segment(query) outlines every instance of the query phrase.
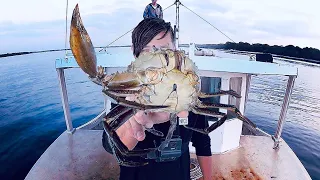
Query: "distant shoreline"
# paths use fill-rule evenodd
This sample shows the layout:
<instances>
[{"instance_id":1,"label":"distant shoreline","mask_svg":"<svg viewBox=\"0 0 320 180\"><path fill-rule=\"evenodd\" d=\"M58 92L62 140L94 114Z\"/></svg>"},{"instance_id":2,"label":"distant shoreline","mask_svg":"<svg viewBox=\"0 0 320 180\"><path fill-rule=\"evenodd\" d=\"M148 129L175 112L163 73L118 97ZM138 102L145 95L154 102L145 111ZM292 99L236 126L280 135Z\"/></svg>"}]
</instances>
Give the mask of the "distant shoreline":
<instances>
[{"instance_id":1,"label":"distant shoreline","mask_svg":"<svg viewBox=\"0 0 320 180\"><path fill-rule=\"evenodd\" d=\"M268 53L273 55L273 57L292 59L294 60L313 63L320 64L320 50L318 49L309 47L301 48L297 46L290 45L284 46L279 46L277 45L271 46L267 44L251 44L244 42L235 43L231 42L228 42L224 44L196 44L197 47L202 48L210 49L223 50L226 52L232 53L243 54L249 54Z\"/></svg>"},{"instance_id":2,"label":"distant shoreline","mask_svg":"<svg viewBox=\"0 0 320 180\"><path fill-rule=\"evenodd\" d=\"M307 62L311 63L320 64L320 61L311 59L301 58L286 56L282 55L272 54L273 57L280 58L295 60L303 62ZM227 53L229 53L241 55L252 55L260 53L264 53L262 52L255 52L245 51L233 50L217 49L215 50L221 50ZM209 49L213 49L215 48L211 48Z\"/></svg>"}]
</instances>

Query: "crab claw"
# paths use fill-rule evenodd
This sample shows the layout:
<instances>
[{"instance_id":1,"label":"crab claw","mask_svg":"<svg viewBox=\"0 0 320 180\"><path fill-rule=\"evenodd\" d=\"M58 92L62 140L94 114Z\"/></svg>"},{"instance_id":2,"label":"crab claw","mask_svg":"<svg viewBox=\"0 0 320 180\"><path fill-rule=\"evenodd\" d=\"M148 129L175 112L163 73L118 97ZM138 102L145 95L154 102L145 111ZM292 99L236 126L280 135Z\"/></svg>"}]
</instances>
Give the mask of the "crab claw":
<instances>
[{"instance_id":1,"label":"crab claw","mask_svg":"<svg viewBox=\"0 0 320 180\"><path fill-rule=\"evenodd\" d=\"M96 77L97 73L97 60L93 45L92 44L91 40L83 24L81 19L79 9L77 4L74 9L71 21L70 42L70 47L75 58L75 59L82 70L89 75L90 78Z\"/></svg>"}]
</instances>

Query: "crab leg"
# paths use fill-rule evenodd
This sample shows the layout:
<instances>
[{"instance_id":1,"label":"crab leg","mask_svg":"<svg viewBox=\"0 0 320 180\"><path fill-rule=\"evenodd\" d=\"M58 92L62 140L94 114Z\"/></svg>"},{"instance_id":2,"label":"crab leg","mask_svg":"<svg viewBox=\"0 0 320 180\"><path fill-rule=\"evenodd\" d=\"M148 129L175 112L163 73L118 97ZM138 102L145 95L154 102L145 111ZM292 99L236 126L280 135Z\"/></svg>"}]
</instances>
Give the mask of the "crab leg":
<instances>
[{"instance_id":1,"label":"crab leg","mask_svg":"<svg viewBox=\"0 0 320 180\"><path fill-rule=\"evenodd\" d=\"M129 159L126 158L129 157L125 155L121 155L126 153L126 151L121 152L120 150L116 148L116 142L113 142L109 137L109 143L112 148L113 153L119 164L120 165L130 167L134 167L143 166L148 164L148 162L144 162L141 160L140 162L132 161Z\"/></svg>"},{"instance_id":2,"label":"crab leg","mask_svg":"<svg viewBox=\"0 0 320 180\"><path fill-rule=\"evenodd\" d=\"M228 116L224 113L216 112L206 108L227 108L231 109L231 111L235 113L239 119L247 123L251 126L255 128L256 128L256 125L247 118L241 114L239 110L235 107L233 105L217 104L206 103L202 103L199 105L203 108L193 108L192 111L193 112L196 114L215 117L221 117L220 120L219 120L210 126L204 129L200 129L187 126L184 126L184 127L204 134L208 134L219 127L226 121Z\"/></svg>"},{"instance_id":3,"label":"crab leg","mask_svg":"<svg viewBox=\"0 0 320 180\"><path fill-rule=\"evenodd\" d=\"M124 106L118 105L110 111L104 118L108 124L109 124L112 129L112 130L116 130L123 124L127 121L126 118L129 117L129 118L135 114L134 110L133 110L130 108ZM158 131L152 127L153 128L145 128L147 131L157 136L164 136L162 132ZM124 118L120 118L118 117L122 115L124 115Z\"/></svg>"},{"instance_id":4,"label":"crab leg","mask_svg":"<svg viewBox=\"0 0 320 180\"><path fill-rule=\"evenodd\" d=\"M220 119L210 126L204 129L200 129L192 127L191 127L184 125L185 128L190 129L194 131L199 132L204 134L208 134L222 125L227 119L227 115L226 115Z\"/></svg>"},{"instance_id":5,"label":"crab leg","mask_svg":"<svg viewBox=\"0 0 320 180\"><path fill-rule=\"evenodd\" d=\"M240 95L234 91L232 90L225 91L221 90L218 92L212 93L208 93L200 92L199 97L200 98L208 98L212 97L225 95L229 95L233 96L237 98L241 98L241 95Z\"/></svg>"},{"instance_id":6,"label":"crab leg","mask_svg":"<svg viewBox=\"0 0 320 180\"><path fill-rule=\"evenodd\" d=\"M103 121L103 125L104 129L105 130L109 137L109 141L111 148L113 151L113 153L117 159L120 165L128 166L130 167L141 166L147 164L147 162L134 162L127 159L125 158L128 157L140 157L147 156L148 153L157 149L154 148L139 150L130 151L122 142L119 137L116 133L112 128L106 121ZM117 119L120 118L125 118L121 120L125 121L124 122L128 120L131 116L129 116L126 114L123 115L118 117Z\"/></svg>"},{"instance_id":7,"label":"crab leg","mask_svg":"<svg viewBox=\"0 0 320 180\"><path fill-rule=\"evenodd\" d=\"M170 125L165 141L164 140L158 148L159 151L163 150L168 144L171 139L173 135L174 130L176 129L177 121L177 115L173 113L171 113L170 116Z\"/></svg>"},{"instance_id":8,"label":"crab leg","mask_svg":"<svg viewBox=\"0 0 320 180\"><path fill-rule=\"evenodd\" d=\"M127 106L126 108L130 108L129 107L142 110L155 109L167 108L167 106L158 106L146 105L142 105L138 103L132 101L128 101L120 97L118 97L119 94L117 93L130 93L137 92L139 91L131 90L103 90L104 93L114 101L120 105ZM132 109L132 112L128 109L125 110L123 110L122 113L117 111L115 115L112 115L114 114L108 116L109 121L114 121L109 125L114 129L116 129L122 125L125 121L123 121L120 117L120 120L115 120L115 118L117 118L124 113L125 113L128 111L130 111L130 113L134 113L131 116L135 113ZM164 136L163 133L153 128L145 128L147 131L157 136ZM110 111L109 115L111 113Z\"/></svg>"},{"instance_id":9,"label":"crab leg","mask_svg":"<svg viewBox=\"0 0 320 180\"><path fill-rule=\"evenodd\" d=\"M108 91L104 90L103 89L103 93L106 95L118 104L121 105L129 107L136 109L144 110L153 109L157 109L166 108L169 106L153 105L144 105L137 103L133 101L129 101L124 99L124 98L116 96L117 95L114 95Z\"/></svg>"},{"instance_id":10,"label":"crab leg","mask_svg":"<svg viewBox=\"0 0 320 180\"><path fill-rule=\"evenodd\" d=\"M103 70L102 68L99 72L100 79L102 79L104 86L105 86L110 90L125 90L139 88L139 87L144 88L142 87L148 88L147 84L151 85L157 83L157 81L155 82L154 78L156 78L161 75L161 73L153 70L149 70L134 72L127 72L117 73L110 75L104 75Z\"/></svg>"},{"instance_id":11,"label":"crab leg","mask_svg":"<svg viewBox=\"0 0 320 180\"><path fill-rule=\"evenodd\" d=\"M203 102L199 102L197 106L203 108L224 108L229 110L234 113L237 117L238 118L243 121L247 123L251 126L255 128L256 128L256 125L246 117L243 115L241 113L235 106L226 104L218 104Z\"/></svg>"},{"instance_id":12,"label":"crab leg","mask_svg":"<svg viewBox=\"0 0 320 180\"><path fill-rule=\"evenodd\" d=\"M146 85L141 85L143 86L139 89L138 89L135 87L131 88L129 87L125 89L105 89L105 91L107 91L113 94L114 95L122 97L127 97L128 95L132 95L144 93L148 93L145 95L153 95L155 94L154 90L150 87Z\"/></svg>"},{"instance_id":13,"label":"crab leg","mask_svg":"<svg viewBox=\"0 0 320 180\"><path fill-rule=\"evenodd\" d=\"M215 112L212 110L204 108L196 108L196 107L192 109L192 112L196 114L220 118L220 120L219 120L210 126L204 129L200 129L192 127L191 127L184 125L184 127L204 134L208 134L219 127L224 123L227 118L227 115L224 113L219 112Z\"/></svg>"},{"instance_id":14,"label":"crab leg","mask_svg":"<svg viewBox=\"0 0 320 180\"><path fill-rule=\"evenodd\" d=\"M225 116L227 114L219 112L215 112L209 109L203 108L198 108L196 107L192 109L192 111L193 113L207 116L216 117L221 118Z\"/></svg>"},{"instance_id":15,"label":"crab leg","mask_svg":"<svg viewBox=\"0 0 320 180\"><path fill-rule=\"evenodd\" d=\"M142 85L138 74L126 72L122 73L116 73L112 75L104 75L102 66L97 68L97 60L94 48L89 35L85 28L81 19L78 4L74 8L71 21L70 42L70 46L73 54L80 68L87 74L88 74L90 79L97 84L100 85L103 83L109 89L126 89L134 87L138 87Z\"/></svg>"},{"instance_id":16,"label":"crab leg","mask_svg":"<svg viewBox=\"0 0 320 180\"><path fill-rule=\"evenodd\" d=\"M130 108L126 107L116 106L114 111L112 113L108 113L105 118L106 122L110 122L107 124L109 124L112 129L112 130L116 130L122 125L131 117L135 114L134 110ZM119 109L121 110L118 110ZM116 114L117 113L119 114Z\"/></svg>"},{"instance_id":17,"label":"crab leg","mask_svg":"<svg viewBox=\"0 0 320 180\"><path fill-rule=\"evenodd\" d=\"M162 132L155 129L154 128L154 127L150 128L145 128L145 130L157 136L163 137L164 135Z\"/></svg>"},{"instance_id":18,"label":"crab leg","mask_svg":"<svg viewBox=\"0 0 320 180\"><path fill-rule=\"evenodd\" d=\"M91 40L83 24L81 19L79 9L77 4L74 9L71 21L70 40L70 46L75 59L82 70L89 75L90 78L96 77L97 73L97 60L93 45L92 44Z\"/></svg>"},{"instance_id":19,"label":"crab leg","mask_svg":"<svg viewBox=\"0 0 320 180\"><path fill-rule=\"evenodd\" d=\"M123 106L118 105L112 109L111 110L104 118L106 119L107 123L111 123L113 121L121 115L129 111L130 109L130 108Z\"/></svg>"},{"instance_id":20,"label":"crab leg","mask_svg":"<svg viewBox=\"0 0 320 180\"><path fill-rule=\"evenodd\" d=\"M121 97L127 97L129 95L140 94L141 92L141 90L111 90L108 89L104 90L116 96Z\"/></svg>"},{"instance_id":21,"label":"crab leg","mask_svg":"<svg viewBox=\"0 0 320 180\"><path fill-rule=\"evenodd\" d=\"M143 161L143 157L147 158L150 154L152 154L156 153L157 149L158 148L152 148L139 150L129 151L129 149L124 145L115 131L118 127L119 127L125 122L134 114L134 110L118 105L109 112L105 117L105 121L103 121L103 127L109 137L109 143L114 154L120 165L131 167L142 166L148 164L147 162ZM140 162L135 162L128 159L127 158L129 157L141 157ZM106 122L111 122L110 125Z\"/></svg>"},{"instance_id":22,"label":"crab leg","mask_svg":"<svg viewBox=\"0 0 320 180\"><path fill-rule=\"evenodd\" d=\"M143 85L139 78L139 77L137 74L128 72L118 73L118 72L114 74L108 77L107 76L107 80L105 80L104 84L108 89L113 90L122 90L139 87Z\"/></svg>"},{"instance_id":23,"label":"crab leg","mask_svg":"<svg viewBox=\"0 0 320 180\"><path fill-rule=\"evenodd\" d=\"M128 112L121 114L123 115L111 117L113 115L115 115L120 109L124 107L118 106L117 106L114 108L104 117L105 121L103 121L103 126L105 130L108 135L112 140L115 144L115 147L122 153L126 153L130 152L126 146L124 145L115 131L115 129L118 127L112 127L106 122L110 122L111 120L111 125L114 120L115 121L119 121L120 118L123 122L125 122L131 117L130 115L132 110L133 109L130 109L131 111L126 111ZM121 123L114 123L119 125ZM113 121L112 120L113 117Z\"/></svg>"},{"instance_id":24,"label":"crab leg","mask_svg":"<svg viewBox=\"0 0 320 180\"><path fill-rule=\"evenodd\" d=\"M208 127L204 129L200 129L192 127L191 127L184 125L184 127L204 134L208 134L222 125L227 119L227 115L225 113L215 112L213 110L202 108L193 108L192 111L193 113L207 116L216 117L220 117L220 120L219 120L213 124Z\"/></svg>"},{"instance_id":25,"label":"crab leg","mask_svg":"<svg viewBox=\"0 0 320 180\"><path fill-rule=\"evenodd\" d=\"M135 112L134 110L130 108L118 105L110 111L104 118L103 125L104 129L108 135L109 137L109 143L114 154L120 165L128 166L131 167L142 166L147 164L147 162L143 161L143 157L146 158L151 154L149 153L153 154L157 152L157 148L152 148L140 150L135 150L131 151L124 145L115 131L118 128L132 116L133 116ZM126 158L128 157L141 157L139 162L134 162ZM155 131L157 130L151 129L151 131Z\"/></svg>"},{"instance_id":26,"label":"crab leg","mask_svg":"<svg viewBox=\"0 0 320 180\"><path fill-rule=\"evenodd\" d=\"M237 108L233 105L225 104L214 103L204 102L199 102L197 105L197 107L204 108L225 108L229 110L235 109Z\"/></svg>"}]
</instances>

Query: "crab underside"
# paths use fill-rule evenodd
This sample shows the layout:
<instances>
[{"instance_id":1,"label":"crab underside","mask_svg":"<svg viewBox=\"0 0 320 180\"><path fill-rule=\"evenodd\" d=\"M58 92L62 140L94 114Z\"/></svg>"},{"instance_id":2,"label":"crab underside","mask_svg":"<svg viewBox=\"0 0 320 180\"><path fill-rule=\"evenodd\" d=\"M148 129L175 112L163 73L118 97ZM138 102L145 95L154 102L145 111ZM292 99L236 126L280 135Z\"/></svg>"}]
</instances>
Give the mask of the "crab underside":
<instances>
[{"instance_id":1,"label":"crab underside","mask_svg":"<svg viewBox=\"0 0 320 180\"><path fill-rule=\"evenodd\" d=\"M167 146L177 125L177 113L183 111L190 111L196 114L220 118L214 123L206 129L198 129L187 125L183 125L184 127L200 133L208 134L219 127L229 118L227 114L214 111L214 109L219 108L226 109L239 119L255 128L255 124L241 114L239 110L233 105L202 102L200 99L226 95L230 95L236 98L242 98L237 93L231 90L212 93L205 93L200 91L200 80L197 67L183 52L167 49L152 49L142 53L130 64L125 72L108 75L104 73L104 68L100 67L97 68L97 62L95 52L90 38L82 23L78 7L76 4L71 21L70 44L72 52L78 64L83 71L88 74L90 79L103 87L102 91L104 95L117 105L104 117L103 125L106 132L109 137L109 142L120 165L129 166L139 166L147 164L147 161L131 161L129 157L140 157L143 159L150 159L151 156L160 152ZM134 115L138 110L142 110L146 112L170 112L170 126L164 141L157 147L139 150L129 150L122 142L116 132L116 130ZM165 136L160 132L153 128L146 128L146 130L158 136ZM133 100L130 101L125 98L130 96Z\"/></svg>"}]
</instances>

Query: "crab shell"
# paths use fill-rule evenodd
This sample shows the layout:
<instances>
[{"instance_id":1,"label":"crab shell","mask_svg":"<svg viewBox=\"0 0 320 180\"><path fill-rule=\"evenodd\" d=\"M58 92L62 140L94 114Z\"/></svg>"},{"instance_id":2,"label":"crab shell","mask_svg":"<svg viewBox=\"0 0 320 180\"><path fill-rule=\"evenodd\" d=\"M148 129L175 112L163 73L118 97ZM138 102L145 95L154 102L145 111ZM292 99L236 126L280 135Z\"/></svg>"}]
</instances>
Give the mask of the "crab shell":
<instances>
[{"instance_id":1,"label":"crab shell","mask_svg":"<svg viewBox=\"0 0 320 180\"><path fill-rule=\"evenodd\" d=\"M168 49L156 50L148 52L142 52L128 67L127 71L121 73L117 73L109 76L102 75L103 71L99 71L98 76L102 77L103 76L102 83L107 90L120 90L118 89L127 90L134 90L138 92L134 94L134 101L142 105L152 105L169 106L166 108L162 108L158 110L153 109L152 112L157 111L175 113L183 111L189 111L197 102L200 89L200 79L198 75L198 69L192 60L187 57L182 51L176 51ZM128 97L128 94L123 95ZM119 96L119 93L115 95Z\"/></svg>"},{"instance_id":2,"label":"crab shell","mask_svg":"<svg viewBox=\"0 0 320 180\"><path fill-rule=\"evenodd\" d=\"M197 102L198 94L200 90L200 79L198 75L198 69L192 60L187 57L182 51L175 51L169 49L165 50L158 50L151 52L143 52L128 68L128 72L130 72L138 74L140 80L148 86L139 95L140 97L136 99L136 102L151 105L159 105L170 106L166 109L161 109L161 111L178 112L185 110L191 110L191 107Z\"/></svg>"}]
</instances>

